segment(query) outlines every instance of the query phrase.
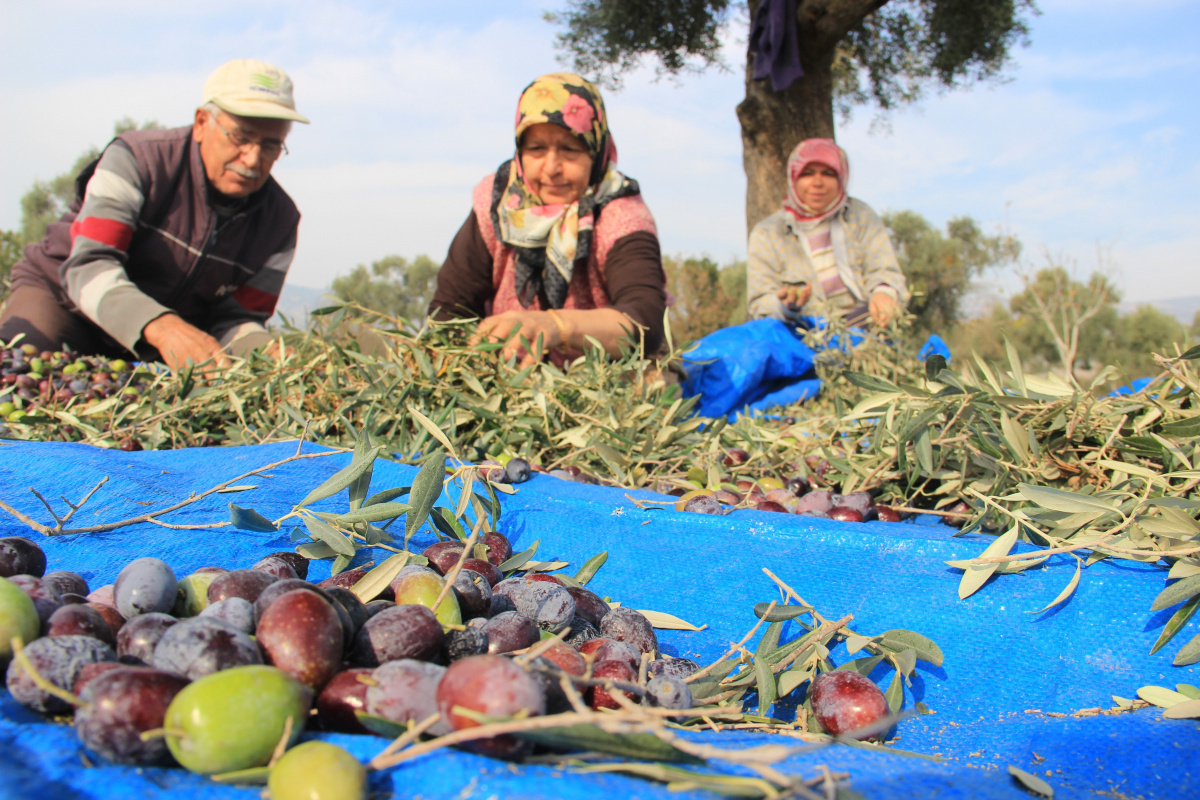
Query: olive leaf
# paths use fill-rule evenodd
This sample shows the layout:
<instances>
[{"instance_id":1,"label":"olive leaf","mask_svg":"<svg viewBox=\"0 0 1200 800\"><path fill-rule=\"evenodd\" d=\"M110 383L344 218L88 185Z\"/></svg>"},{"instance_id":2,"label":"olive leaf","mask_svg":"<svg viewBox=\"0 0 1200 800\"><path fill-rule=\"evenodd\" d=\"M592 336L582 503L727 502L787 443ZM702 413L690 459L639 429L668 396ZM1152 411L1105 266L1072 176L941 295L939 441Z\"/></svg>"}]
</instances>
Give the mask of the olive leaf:
<instances>
[{"instance_id":1,"label":"olive leaf","mask_svg":"<svg viewBox=\"0 0 1200 800\"><path fill-rule=\"evenodd\" d=\"M1200 661L1200 634L1198 634L1179 650L1171 663L1175 666L1186 666Z\"/></svg>"},{"instance_id":2,"label":"olive leaf","mask_svg":"<svg viewBox=\"0 0 1200 800\"><path fill-rule=\"evenodd\" d=\"M390 739L396 739L408 732L408 725L396 722L389 719L360 710L355 710L354 714L357 720L366 728L377 735Z\"/></svg>"},{"instance_id":3,"label":"olive leaf","mask_svg":"<svg viewBox=\"0 0 1200 800\"><path fill-rule=\"evenodd\" d=\"M239 507L230 502L229 506L231 523L233 527L242 530L248 530L262 532L274 532L278 530L278 526L253 509Z\"/></svg>"},{"instance_id":4,"label":"olive leaf","mask_svg":"<svg viewBox=\"0 0 1200 800\"><path fill-rule=\"evenodd\" d=\"M1200 718L1200 699L1190 699L1167 708L1162 714L1163 718L1170 719L1193 719Z\"/></svg>"},{"instance_id":5,"label":"olive leaf","mask_svg":"<svg viewBox=\"0 0 1200 800\"><path fill-rule=\"evenodd\" d=\"M929 356L925 362L925 373L927 380L933 381L941 371L947 368L948 364L946 359L943 355L935 353Z\"/></svg>"},{"instance_id":6,"label":"olive leaf","mask_svg":"<svg viewBox=\"0 0 1200 800\"><path fill-rule=\"evenodd\" d=\"M695 625L671 614L651 610L639 609L638 611L649 621L653 628L668 630L702 631L707 628L707 624L700 626Z\"/></svg>"},{"instance_id":7,"label":"olive leaf","mask_svg":"<svg viewBox=\"0 0 1200 800\"><path fill-rule=\"evenodd\" d=\"M906 678L912 675L915 670L917 659L915 651L911 649L907 649L894 655L894 660L899 672Z\"/></svg>"},{"instance_id":8,"label":"olive leaf","mask_svg":"<svg viewBox=\"0 0 1200 800\"><path fill-rule=\"evenodd\" d=\"M524 565L530 561L537 551L540 540L534 542L531 547L514 555L499 565L498 569L504 573L509 573L521 569Z\"/></svg>"},{"instance_id":9,"label":"olive leaf","mask_svg":"<svg viewBox=\"0 0 1200 800\"><path fill-rule=\"evenodd\" d=\"M903 686L904 682L901 673L898 671L893 674L892 680L885 694L885 699L887 703L890 713L894 715L900 711L903 705Z\"/></svg>"},{"instance_id":10,"label":"olive leaf","mask_svg":"<svg viewBox=\"0 0 1200 800\"><path fill-rule=\"evenodd\" d=\"M1066 600L1073 594L1079 583L1083 561L1076 556L1076 569L1073 576L1065 588L1048 604L1039 610L1027 612L1033 614L1040 614L1058 605Z\"/></svg>"},{"instance_id":11,"label":"olive leaf","mask_svg":"<svg viewBox=\"0 0 1200 800\"><path fill-rule=\"evenodd\" d=\"M310 514L303 514L302 520L306 528L315 540L322 542L339 555L353 557L356 551L354 544L346 535L322 520Z\"/></svg>"},{"instance_id":12,"label":"olive leaf","mask_svg":"<svg viewBox=\"0 0 1200 800\"><path fill-rule=\"evenodd\" d=\"M837 671L852 671L869 678L870 673L883 661L884 655L874 655L845 662L837 667Z\"/></svg>"},{"instance_id":13,"label":"olive leaf","mask_svg":"<svg viewBox=\"0 0 1200 800\"><path fill-rule=\"evenodd\" d=\"M964 599L980 589L994 573L998 565L997 563L985 563L966 566L958 590L959 599ZM987 558L1008 555L1018 536L1019 530L1018 526L1013 526L1009 531L999 537L993 542L980 554L979 558Z\"/></svg>"},{"instance_id":14,"label":"olive leaf","mask_svg":"<svg viewBox=\"0 0 1200 800\"><path fill-rule=\"evenodd\" d=\"M930 639L914 631L903 629L890 629L879 635L879 644L895 652L907 649L913 650L917 658L938 667L942 666L944 656L938 645Z\"/></svg>"},{"instance_id":15,"label":"olive leaf","mask_svg":"<svg viewBox=\"0 0 1200 800\"><path fill-rule=\"evenodd\" d=\"M369 497L363 502L362 507L367 507L378 504L392 501L409 493L412 488L408 486L388 489L377 493Z\"/></svg>"},{"instance_id":16,"label":"olive leaf","mask_svg":"<svg viewBox=\"0 0 1200 800\"><path fill-rule=\"evenodd\" d=\"M1116 511L1115 507L1096 498L1089 496L1047 487L1033 486L1022 482L1017 486L1022 496L1044 508L1072 513L1087 512L1112 513Z\"/></svg>"},{"instance_id":17,"label":"olive leaf","mask_svg":"<svg viewBox=\"0 0 1200 800\"><path fill-rule=\"evenodd\" d=\"M849 634L846 639L846 647L847 653L852 655L873 642L873 638L861 636L856 634Z\"/></svg>"},{"instance_id":18,"label":"olive leaf","mask_svg":"<svg viewBox=\"0 0 1200 800\"><path fill-rule=\"evenodd\" d=\"M514 732L515 737L549 747L600 753L636 759L691 764L704 764L703 760L682 751L650 733L609 733L594 725L583 723L561 727Z\"/></svg>"},{"instance_id":19,"label":"olive leaf","mask_svg":"<svg viewBox=\"0 0 1200 800\"><path fill-rule=\"evenodd\" d=\"M348 487L364 474L373 468L374 459L382 448L371 448L367 453L360 455L356 454L352 459L350 464L337 472L309 493L297 506L303 507L333 495Z\"/></svg>"},{"instance_id":20,"label":"olive leaf","mask_svg":"<svg viewBox=\"0 0 1200 800\"><path fill-rule=\"evenodd\" d=\"M891 392L900 393L899 387L888 381L878 377L848 370L841 373L845 379L852 384L868 391L881 392Z\"/></svg>"},{"instance_id":21,"label":"olive leaf","mask_svg":"<svg viewBox=\"0 0 1200 800\"><path fill-rule=\"evenodd\" d=\"M364 506L355 511L334 516L331 520L340 524L347 525L365 522L377 522L395 519L411 511L411 505L403 503L387 502Z\"/></svg>"},{"instance_id":22,"label":"olive leaf","mask_svg":"<svg viewBox=\"0 0 1200 800\"><path fill-rule=\"evenodd\" d=\"M769 625L758 645L755 652L755 658L761 660L768 654L774 651L778 648L783 626L783 622L774 622Z\"/></svg>"},{"instance_id":23,"label":"olive leaf","mask_svg":"<svg viewBox=\"0 0 1200 800\"><path fill-rule=\"evenodd\" d=\"M1200 574L1177 581L1164 589L1157 595L1151 606L1151 611L1157 611L1169 608L1183 601L1200 595Z\"/></svg>"},{"instance_id":24,"label":"olive leaf","mask_svg":"<svg viewBox=\"0 0 1200 800\"><path fill-rule=\"evenodd\" d=\"M1139 688L1137 692L1138 697L1148 703L1164 708L1168 708L1191 699L1187 695L1162 687L1152 685Z\"/></svg>"},{"instance_id":25,"label":"olive leaf","mask_svg":"<svg viewBox=\"0 0 1200 800\"><path fill-rule=\"evenodd\" d=\"M780 698L785 697L806 681L812 680L812 671L811 667L800 665L788 669L778 676L778 695Z\"/></svg>"},{"instance_id":26,"label":"olive leaf","mask_svg":"<svg viewBox=\"0 0 1200 800\"><path fill-rule=\"evenodd\" d=\"M777 605L767 613L770 603L760 602L755 605L753 611L758 618L768 622L777 622L789 620L812 612L813 609L807 606L783 606Z\"/></svg>"},{"instance_id":27,"label":"olive leaf","mask_svg":"<svg viewBox=\"0 0 1200 800\"><path fill-rule=\"evenodd\" d=\"M410 405L406 408L413 418L435 438L452 458L458 459L454 446L439 426L413 406Z\"/></svg>"},{"instance_id":28,"label":"olive leaf","mask_svg":"<svg viewBox=\"0 0 1200 800\"><path fill-rule=\"evenodd\" d=\"M352 511L359 509L362 505L367 496L373 471L374 458L371 458L371 465L349 484L349 506ZM364 428L360 433L353 452L352 460L367 458L372 450L369 432Z\"/></svg>"},{"instance_id":29,"label":"olive leaf","mask_svg":"<svg viewBox=\"0 0 1200 800\"><path fill-rule=\"evenodd\" d=\"M430 519L437 529L449 537L465 543L469 536L451 510L436 506L431 509Z\"/></svg>"},{"instance_id":30,"label":"olive leaf","mask_svg":"<svg viewBox=\"0 0 1200 800\"><path fill-rule=\"evenodd\" d=\"M608 551L603 551L588 559L574 576L574 580L578 582L581 586L585 586L595 575L602 566L606 563L608 556Z\"/></svg>"},{"instance_id":31,"label":"olive leaf","mask_svg":"<svg viewBox=\"0 0 1200 800\"><path fill-rule=\"evenodd\" d=\"M770 667L764 660L758 659L754 664L756 683L759 703L757 712L761 715L766 715L776 699L777 693L777 688L774 675Z\"/></svg>"},{"instance_id":32,"label":"olive leaf","mask_svg":"<svg viewBox=\"0 0 1200 800\"><path fill-rule=\"evenodd\" d=\"M313 541L305 544L297 545L296 552L308 559L317 560L331 558L335 557L337 554L335 550L323 541Z\"/></svg>"},{"instance_id":33,"label":"olive leaf","mask_svg":"<svg viewBox=\"0 0 1200 800\"><path fill-rule=\"evenodd\" d=\"M1011 765L1007 767L1008 773L1012 776L1026 789L1036 794L1049 798L1053 798L1054 794L1054 790L1047 782L1040 778L1016 767Z\"/></svg>"},{"instance_id":34,"label":"olive leaf","mask_svg":"<svg viewBox=\"0 0 1200 800\"><path fill-rule=\"evenodd\" d=\"M408 561L410 554L406 553L399 553L389 557L372 569L355 583L351 590L364 604L378 597L388 587Z\"/></svg>"},{"instance_id":35,"label":"olive leaf","mask_svg":"<svg viewBox=\"0 0 1200 800\"><path fill-rule=\"evenodd\" d=\"M439 451L435 451L425 461L414 480L409 498L411 508L407 513L405 529L405 547L411 538L429 518L431 510L442 493L445 471L443 454Z\"/></svg>"}]
</instances>

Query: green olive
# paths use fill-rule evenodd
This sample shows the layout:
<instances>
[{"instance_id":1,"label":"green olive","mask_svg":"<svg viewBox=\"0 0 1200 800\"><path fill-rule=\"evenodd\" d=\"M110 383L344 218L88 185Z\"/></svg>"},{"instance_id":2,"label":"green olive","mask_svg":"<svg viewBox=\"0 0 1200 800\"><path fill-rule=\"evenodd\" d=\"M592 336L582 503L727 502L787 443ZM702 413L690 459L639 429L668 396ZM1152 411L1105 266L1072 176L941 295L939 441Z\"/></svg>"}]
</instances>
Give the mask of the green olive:
<instances>
[{"instance_id":1,"label":"green olive","mask_svg":"<svg viewBox=\"0 0 1200 800\"><path fill-rule=\"evenodd\" d=\"M289 742L298 737L308 717L311 692L299 681L275 667L254 665L237 667L210 674L189 685L176 696L167 710L163 726L167 733L167 745L175 759L185 768L199 774L225 773L267 764L291 719Z\"/></svg>"},{"instance_id":2,"label":"green olive","mask_svg":"<svg viewBox=\"0 0 1200 800\"><path fill-rule=\"evenodd\" d=\"M299 745L286 752L272 768L268 780L271 800L363 800L367 795L367 776L365 767L351 754L338 746L322 741L310 741Z\"/></svg>"},{"instance_id":3,"label":"green olive","mask_svg":"<svg viewBox=\"0 0 1200 800\"><path fill-rule=\"evenodd\" d=\"M11 641L15 637L19 637L27 644L38 636L40 629L40 622L32 600L18 585L0 576L0 667L6 666L12 657Z\"/></svg>"}]
</instances>

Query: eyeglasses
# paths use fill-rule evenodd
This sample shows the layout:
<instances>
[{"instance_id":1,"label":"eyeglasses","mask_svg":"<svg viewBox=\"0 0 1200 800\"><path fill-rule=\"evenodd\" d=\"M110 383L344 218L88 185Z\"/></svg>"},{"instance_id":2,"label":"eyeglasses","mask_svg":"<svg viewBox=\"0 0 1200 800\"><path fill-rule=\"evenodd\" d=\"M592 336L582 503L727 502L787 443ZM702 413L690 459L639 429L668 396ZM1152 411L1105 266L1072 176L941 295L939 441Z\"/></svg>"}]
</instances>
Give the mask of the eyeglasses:
<instances>
[{"instance_id":1,"label":"eyeglasses","mask_svg":"<svg viewBox=\"0 0 1200 800\"><path fill-rule=\"evenodd\" d=\"M241 151L245 151L254 146L259 147L261 156L266 159L275 160L289 154L284 142L266 141L251 138L235 127L232 132L219 123L215 115L210 114L213 124L222 131L229 141Z\"/></svg>"}]
</instances>

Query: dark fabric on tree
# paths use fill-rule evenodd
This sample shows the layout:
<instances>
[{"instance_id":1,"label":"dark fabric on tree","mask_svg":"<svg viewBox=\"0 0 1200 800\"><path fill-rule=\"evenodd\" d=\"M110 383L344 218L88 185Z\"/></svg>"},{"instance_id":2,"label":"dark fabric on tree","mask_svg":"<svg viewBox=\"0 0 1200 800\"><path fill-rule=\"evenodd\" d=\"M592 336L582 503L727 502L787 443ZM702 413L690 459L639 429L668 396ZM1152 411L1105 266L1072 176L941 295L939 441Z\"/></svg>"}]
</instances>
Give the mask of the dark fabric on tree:
<instances>
[{"instance_id":1,"label":"dark fabric on tree","mask_svg":"<svg viewBox=\"0 0 1200 800\"><path fill-rule=\"evenodd\" d=\"M612 306L645 328L645 351L654 354L664 341L663 316L666 306L660 248L657 237L648 232L635 232L621 238L613 246L606 261L605 284ZM452 241L447 257L438 275L437 286L429 307L429 314L440 321L490 315L493 290L493 259L482 236L473 210Z\"/></svg>"},{"instance_id":2,"label":"dark fabric on tree","mask_svg":"<svg viewBox=\"0 0 1200 800\"><path fill-rule=\"evenodd\" d=\"M800 61L795 0L763 0L755 15L749 40L749 49L753 54L753 78L759 80L770 77L773 91L780 93L805 74Z\"/></svg>"}]
</instances>

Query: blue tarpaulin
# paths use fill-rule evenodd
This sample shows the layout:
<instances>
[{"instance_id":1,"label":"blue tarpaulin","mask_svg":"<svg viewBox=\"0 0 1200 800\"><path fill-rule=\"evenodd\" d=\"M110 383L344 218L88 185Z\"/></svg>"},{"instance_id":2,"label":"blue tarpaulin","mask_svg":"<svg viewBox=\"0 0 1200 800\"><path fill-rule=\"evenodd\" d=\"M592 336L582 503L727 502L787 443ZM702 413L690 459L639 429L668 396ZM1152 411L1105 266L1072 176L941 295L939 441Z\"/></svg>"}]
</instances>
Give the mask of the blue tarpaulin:
<instances>
[{"instance_id":1,"label":"blue tarpaulin","mask_svg":"<svg viewBox=\"0 0 1200 800\"><path fill-rule=\"evenodd\" d=\"M792 326L774 319L758 319L739 325L720 329L698 340L683 358L688 377L682 384L684 396L701 395L694 412L698 415L711 418L727 416L734 420L743 413L766 412L816 397L820 393L822 383L815 371L816 351L803 341ZM918 358L923 361L936 353L950 361L950 350L942 339L931 334L920 350ZM807 316L803 322L807 328L824 328L824 320ZM851 346L859 344L866 335L859 331L850 331ZM826 346L835 349L841 346L836 336Z\"/></svg>"},{"instance_id":2,"label":"blue tarpaulin","mask_svg":"<svg viewBox=\"0 0 1200 800\"><path fill-rule=\"evenodd\" d=\"M1148 652L1172 611L1148 611L1164 582L1164 570L1143 563L1104 561L1088 567L1074 596L1052 610L1038 615L1074 575L1075 559L1060 555L1020 575L1001 576L964 601L955 593L961 575L944 561L977 557L992 537L974 534L956 538L942 525L851 523L750 511L715 517L637 508L621 489L575 484L539 475L502 500L500 528L520 550L539 540L538 560L568 560L570 573L599 550L610 555L590 586L634 608L664 611L706 628L700 632L660 631L661 648L669 654L713 661L754 625L753 605L779 596L761 569L769 568L830 619L853 613L852 628L866 635L904 627L933 638L946 655L940 669L921 662L904 698L907 709L920 702L932 712L900 721L896 746L924 757L840 746L794 756L779 767L785 772L814 777L822 765L850 775L852 789L869 798L1028 798L1005 770L1012 765L1045 778L1059 798L1175 798L1200 796L1200 724L1163 718L1158 708L1108 715L1087 710L1113 707L1113 695L1132 698L1141 685L1200 684L1199 667L1171 667L1173 644L1152 657ZM46 511L26 487L77 501L104 476L109 480L71 522L81 526L115 521L163 507L294 453L295 444L128 453L72 444L0 443L0 498L36 519L47 520ZM0 798L257 798L259 788L223 786L176 769L114 767L86 757L70 727L42 720L0 691ZM512 765L465 753L443 751L370 776L374 797L469 798L711 798L700 791L670 793L661 785L614 775L579 775L560 767ZM113 531L41 539L52 569L78 570L93 588L113 581L124 563L147 554L165 559L180 577L202 566L247 567L268 553L293 546L286 534L223 529L183 530L141 524ZM236 494L217 494L164 517L168 523L197 524L227 521L230 499L275 519L350 459L342 454L289 463L240 482L257 488ZM800 744L785 737L731 731L695 735L705 743L734 748L769 743ZM416 468L379 461L371 491L411 484ZM323 734L365 761L387 745L382 738ZM0 535L38 535L0 511ZM345 492L316 505L321 510L345 510ZM309 580L326 578L330 562L313 562ZM885 667L871 677L885 685L891 679ZM425 531L413 543L422 548L434 539ZM831 655L839 663L849 658L841 645ZM1191 638L1194 621L1178 641Z\"/></svg>"}]
</instances>

